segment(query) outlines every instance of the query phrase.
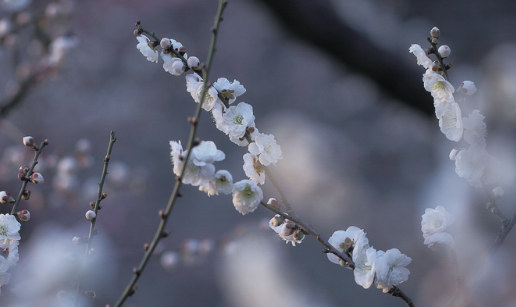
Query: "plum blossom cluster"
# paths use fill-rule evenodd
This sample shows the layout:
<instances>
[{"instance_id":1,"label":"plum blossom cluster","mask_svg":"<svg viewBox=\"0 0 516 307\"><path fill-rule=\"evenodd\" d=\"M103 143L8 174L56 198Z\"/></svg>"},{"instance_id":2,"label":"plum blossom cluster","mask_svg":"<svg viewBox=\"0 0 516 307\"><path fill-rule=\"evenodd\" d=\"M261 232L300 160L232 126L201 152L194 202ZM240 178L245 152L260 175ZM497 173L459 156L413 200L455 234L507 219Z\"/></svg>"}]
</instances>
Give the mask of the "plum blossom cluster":
<instances>
[{"instance_id":1,"label":"plum blossom cluster","mask_svg":"<svg viewBox=\"0 0 516 307\"><path fill-rule=\"evenodd\" d=\"M232 142L242 147L247 146L249 151L243 157L244 162L243 169L248 179L242 180L233 184L233 177L228 171L222 170L216 171L213 162L224 160L225 154L216 148L215 144L210 141L203 141L192 149L191 156L185 167L185 171L181 179L183 183L197 186L209 195L232 194L234 207L242 214L246 214L255 210L263 198L262 191L258 184L265 184L265 168L271 164L275 165L282 157L282 152L273 135L260 133L256 127L253 108L250 104L243 102L233 105L239 96L243 95L246 91L245 87L236 80L232 82L225 78L219 78L208 88L204 89L205 83L201 76L203 65L196 56L189 57L186 52L186 48L179 42L173 39L165 38L153 41L143 34L142 30L137 23L138 28L135 32L138 42L137 48L149 61L158 63L160 56L163 61L163 70L175 76L179 76L190 70L193 72L186 74L186 89L191 95L194 101L198 103L202 102L202 107L205 111L210 112L215 123L216 128L226 134ZM171 141L171 156L174 167L174 173L180 177L186 152L182 147L181 142ZM158 45L162 50L158 54Z\"/></svg>"},{"instance_id":2,"label":"plum blossom cluster","mask_svg":"<svg viewBox=\"0 0 516 307\"><path fill-rule=\"evenodd\" d=\"M395 286L407 280L410 272L406 267L411 262L411 258L403 254L396 248L390 249L386 252L374 249L369 243L366 233L361 229L354 226L349 226L346 231L341 230L335 231L328 241L334 247L341 252L347 254L355 262L354 275L356 283L367 289L374 283L376 287L386 293ZM328 252L328 259L332 262L350 268L349 264L335 255Z\"/></svg>"},{"instance_id":3,"label":"plum blossom cluster","mask_svg":"<svg viewBox=\"0 0 516 307\"><path fill-rule=\"evenodd\" d=\"M1 214L0 217L0 288L9 282L11 274L7 272L8 270L16 265L19 259L18 250L19 241L21 238L19 232L21 225L16 219L14 215L6 214Z\"/></svg>"},{"instance_id":4,"label":"plum blossom cluster","mask_svg":"<svg viewBox=\"0 0 516 307\"><path fill-rule=\"evenodd\" d=\"M422 216L421 227L424 239L424 244L433 250L436 250L442 247L448 246L454 249L455 243L453 237L448 233L444 231L452 224L454 220L452 215L442 206L437 206L435 209L427 208Z\"/></svg>"},{"instance_id":5,"label":"plum blossom cluster","mask_svg":"<svg viewBox=\"0 0 516 307\"><path fill-rule=\"evenodd\" d=\"M447 79L446 70L451 67L442 61L450 55L451 49L445 44L437 48L438 40L440 33L439 29L434 27L430 32L431 36L430 41L432 48L425 50L419 45L413 43L408 50L417 57L417 64L422 66L427 70L423 75L424 86L434 99L435 114L439 122L440 131L450 140L456 142L463 140L465 145L460 148L453 149L450 154L450 159L455 162L455 170L458 176L463 178L474 187L480 187L484 184L495 184L496 180L493 175L493 169L496 163L493 157L486 151L486 127L483 116L479 110L474 110L467 116L463 116L460 106L453 94L458 92L465 95L473 95L476 91L475 83L468 81L463 81L456 92L454 87ZM429 58L429 54L434 54L438 59L434 62Z\"/></svg>"}]
</instances>

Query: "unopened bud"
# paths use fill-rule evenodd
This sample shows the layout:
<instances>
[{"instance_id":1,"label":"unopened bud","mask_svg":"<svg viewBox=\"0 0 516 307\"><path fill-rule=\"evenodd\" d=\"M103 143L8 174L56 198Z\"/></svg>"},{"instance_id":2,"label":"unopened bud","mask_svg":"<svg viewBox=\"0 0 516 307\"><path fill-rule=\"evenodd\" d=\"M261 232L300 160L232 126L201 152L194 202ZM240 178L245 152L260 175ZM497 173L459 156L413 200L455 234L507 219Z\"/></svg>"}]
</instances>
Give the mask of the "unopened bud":
<instances>
[{"instance_id":1,"label":"unopened bud","mask_svg":"<svg viewBox=\"0 0 516 307\"><path fill-rule=\"evenodd\" d=\"M450 56L451 52L451 51L450 47L446 45L443 45L439 47L438 50L439 55L443 58L446 58Z\"/></svg>"},{"instance_id":2,"label":"unopened bud","mask_svg":"<svg viewBox=\"0 0 516 307\"><path fill-rule=\"evenodd\" d=\"M92 300L96 298L96 293L92 290L87 290L84 292L84 296L89 299Z\"/></svg>"},{"instance_id":3,"label":"unopened bud","mask_svg":"<svg viewBox=\"0 0 516 307\"><path fill-rule=\"evenodd\" d=\"M16 212L16 213L20 221L25 222L29 221L30 219L30 212L27 210L22 210L18 212Z\"/></svg>"},{"instance_id":4,"label":"unopened bud","mask_svg":"<svg viewBox=\"0 0 516 307\"><path fill-rule=\"evenodd\" d=\"M24 146L31 147L31 148L34 147L34 142L35 144L34 138L30 136L26 136L24 137L23 138L23 142Z\"/></svg>"},{"instance_id":5,"label":"unopened bud","mask_svg":"<svg viewBox=\"0 0 516 307\"><path fill-rule=\"evenodd\" d=\"M276 227L277 227L282 224L285 219L285 218L278 214L270 220L271 226Z\"/></svg>"},{"instance_id":6,"label":"unopened bud","mask_svg":"<svg viewBox=\"0 0 516 307\"><path fill-rule=\"evenodd\" d=\"M470 81L463 81L457 90L467 95L473 95L477 90L476 86L475 86L474 82Z\"/></svg>"},{"instance_id":7,"label":"unopened bud","mask_svg":"<svg viewBox=\"0 0 516 307\"><path fill-rule=\"evenodd\" d=\"M88 239L84 237L76 236L74 236L72 240L72 243L76 245L79 245L87 243Z\"/></svg>"},{"instance_id":8,"label":"unopened bud","mask_svg":"<svg viewBox=\"0 0 516 307\"><path fill-rule=\"evenodd\" d=\"M25 190L24 191L21 198L24 200L29 200L31 195L31 191L27 189Z\"/></svg>"},{"instance_id":9,"label":"unopened bud","mask_svg":"<svg viewBox=\"0 0 516 307\"><path fill-rule=\"evenodd\" d=\"M295 225L292 221L288 220L281 226L281 229L279 235L283 237L284 237L292 235L295 229Z\"/></svg>"},{"instance_id":10,"label":"unopened bud","mask_svg":"<svg viewBox=\"0 0 516 307\"><path fill-rule=\"evenodd\" d=\"M294 231L293 236L294 240L298 241L302 241L303 240L305 236L304 232L300 229L299 228Z\"/></svg>"},{"instance_id":11,"label":"unopened bud","mask_svg":"<svg viewBox=\"0 0 516 307\"><path fill-rule=\"evenodd\" d=\"M1 204L14 203L15 201L15 199L9 193L5 191L1 191L0 194L0 202Z\"/></svg>"},{"instance_id":12,"label":"unopened bud","mask_svg":"<svg viewBox=\"0 0 516 307\"><path fill-rule=\"evenodd\" d=\"M30 169L29 166L25 165L21 165L23 166L20 166L19 171L20 174L26 175Z\"/></svg>"},{"instance_id":13,"label":"unopened bud","mask_svg":"<svg viewBox=\"0 0 516 307\"><path fill-rule=\"evenodd\" d=\"M279 205L278 201L274 198L270 198L267 203L270 206L276 209L279 209Z\"/></svg>"},{"instance_id":14,"label":"unopened bud","mask_svg":"<svg viewBox=\"0 0 516 307\"><path fill-rule=\"evenodd\" d=\"M504 196L504 191L502 187L494 187L492 191L492 197L496 200L502 198L503 194Z\"/></svg>"},{"instance_id":15,"label":"unopened bud","mask_svg":"<svg viewBox=\"0 0 516 307\"><path fill-rule=\"evenodd\" d=\"M178 76L183 74L186 69L186 67L184 63L180 60L179 61L175 61L172 63L172 67L171 72L172 70L172 75Z\"/></svg>"},{"instance_id":16,"label":"unopened bud","mask_svg":"<svg viewBox=\"0 0 516 307\"><path fill-rule=\"evenodd\" d=\"M40 184L44 183L44 179L42 175L39 173L33 173L30 177L31 182L35 183L36 184Z\"/></svg>"},{"instance_id":17,"label":"unopened bud","mask_svg":"<svg viewBox=\"0 0 516 307\"><path fill-rule=\"evenodd\" d=\"M437 27L433 27L430 32L431 37L434 38L438 38L440 35L440 31Z\"/></svg>"},{"instance_id":18,"label":"unopened bud","mask_svg":"<svg viewBox=\"0 0 516 307\"><path fill-rule=\"evenodd\" d=\"M165 49L169 49L172 46L171 43L170 39L166 38L162 38L164 39L161 39L160 44L161 48Z\"/></svg>"},{"instance_id":19,"label":"unopened bud","mask_svg":"<svg viewBox=\"0 0 516 307\"><path fill-rule=\"evenodd\" d=\"M85 215L86 219L90 221L91 221L96 218L96 213L94 211L90 210L88 210Z\"/></svg>"},{"instance_id":20,"label":"unopened bud","mask_svg":"<svg viewBox=\"0 0 516 307\"><path fill-rule=\"evenodd\" d=\"M451 161L455 161L456 159L457 154L459 153L459 149L455 148L453 148L450 153L449 156L449 157Z\"/></svg>"},{"instance_id":21,"label":"unopened bud","mask_svg":"<svg viewBox=\"0 0 516 307\"><path fill-rule=\"evenodd\" d=\"M431 43L434 44L434 45L438 43L438 39L434 37L434 38L431 39Z\"/></svg>"},{"instance_id":22,"label":"unopened bud","mask_svg":"<svg viewBox=\"0 0 516 307\"><path fill-rule=\"evenodd\" d=\"M187 61L188 67L192 69L193 70L199 69L200 61L197 57L193 56L190 56Z\"/></svg>"}]
</instances>

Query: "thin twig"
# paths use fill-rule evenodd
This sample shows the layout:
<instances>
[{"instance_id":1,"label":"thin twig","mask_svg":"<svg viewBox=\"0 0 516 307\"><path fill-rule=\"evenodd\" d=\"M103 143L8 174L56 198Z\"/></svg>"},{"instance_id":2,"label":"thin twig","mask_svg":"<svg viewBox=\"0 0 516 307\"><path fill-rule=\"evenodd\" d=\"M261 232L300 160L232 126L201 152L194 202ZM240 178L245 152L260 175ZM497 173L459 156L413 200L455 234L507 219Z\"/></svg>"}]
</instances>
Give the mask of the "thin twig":
<instances>
[{"instance_id":1,"label":"thin twig","mask_svg":"<svg viewBox=\"0 0 516 307\"><path fill-rule=\"evenodd\" d=\"M34 158L32 164L29 169L29 170L25 176L27 178L24 178L22 186L13 206L11 211L11 215L14 215L16 211L20 201L25 192L26 187L30 179L29 179L32 174L35 167L38 163L38 158L42 151L44 147L48 145L49 143L48 139L45 139L40 145L39 147L34 147L35 153Z\"/></svg>"},{"instance_id":2,"label":"thin twig","mask_svg":"<svg viewBox=\"0 0 516 307\"><path fill-rule=\"evenodd\" d=\"M120 307L128 297L134 293L134 286L141 275L160 239L164 237L164 230L171 212L174 206L176 200L179 195L179 191L181 184L181 179L184 175L190 154L194 144L195 135L197 130L197 123L201 112L201 108L204 101L205 95L207 88L209 74L215 49L218 31L223 11L227 4L227 0L220 0L218 10L216 15L212 38L208 55L207 62L203 71L204 85L202 94L200 98L200 102L196 110L194 118L191 122L191 127L187 149L187 153L182 166L181 174L177 179L168 203L164 212L160 211L161 220L152 242L149 245L138 267L134 269L134 274L132 278L114 307Z\"/></svg>"},{"instance_id":3,"label":"thin twig","mask_svg":"<svg viewBox=\"0 0 516 307\"><path fill-rule=\"evenodd\" d=\"M100 208L100 202L107 196L103 192L104 183L108 172L107 172L113 146L116 141L115 132L111 131L110 135L110 139L106 155L104 159L104 164L102 172L100 181L98 184L98 191L96 201L93 210L98 217L98 211ZM87 241L86 252L87 256L90 252L93 240L93 238L96 234L96 230L95 226L97 218L96 217L91 220L89 235ZM76 296L75 301L73 307L78 306L78 303L81 296L79 293L81 285L82 279L83 269L81 269L78 280L76 291Z\"/></svg>"}]
</instances>

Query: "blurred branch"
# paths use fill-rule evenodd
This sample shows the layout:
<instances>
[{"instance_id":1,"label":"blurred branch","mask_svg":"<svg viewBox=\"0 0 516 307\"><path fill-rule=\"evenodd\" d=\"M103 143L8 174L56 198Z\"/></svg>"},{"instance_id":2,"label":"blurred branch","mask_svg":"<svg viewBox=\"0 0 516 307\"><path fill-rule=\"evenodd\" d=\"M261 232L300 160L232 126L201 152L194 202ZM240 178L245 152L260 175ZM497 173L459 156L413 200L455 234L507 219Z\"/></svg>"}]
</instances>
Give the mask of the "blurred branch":
<instances>
[{"instance_id":1,"label":"blurred branch","mask_svg":"<svg viewBox=\"0 0 516 307\"><path fill-rule=\"evenodd\" d=\"M414 65L405 65L396 59L400 56L387 50L382 49L344 23L338 15L329 0L254 0L266 6L276 18L288 31L299 39L318 48L332 56L334 60L353 70L374 80L376 84L384 93L406 105L428 116L435 116L433 103L431 97L425 91L421 91L421 71Z\"/></svg>"}]
</instances>

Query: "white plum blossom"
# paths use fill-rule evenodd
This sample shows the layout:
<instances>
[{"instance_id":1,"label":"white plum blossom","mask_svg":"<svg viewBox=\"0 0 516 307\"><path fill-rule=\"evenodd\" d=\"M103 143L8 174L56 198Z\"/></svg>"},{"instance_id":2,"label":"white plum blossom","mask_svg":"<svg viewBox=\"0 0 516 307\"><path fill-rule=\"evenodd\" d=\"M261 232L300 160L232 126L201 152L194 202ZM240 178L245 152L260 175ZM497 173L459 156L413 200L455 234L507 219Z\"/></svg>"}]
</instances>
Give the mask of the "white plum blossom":
<instances>
[{"instance_id":1,"label":"white plum blossom","mask_svg":"<svg viewBox=\"0 0 516 307\"><path fill-rule=\"evenodd\" d=\"M454 247L455 242L452 236L445 232L448 226L452 224L454 220L452 215L442 206L437 206L435 209L427 208L422 216L421 228L423 235L424 239L424 244L428 246L433 249L435 248L435 244L448 245Z\"/></svg>"},{"instance_id":2,"label":"white plum blossom","mask_svg":"<svg viewBox=\"0 0 516 307\"><path fill-rule=\"evenodd\" d=\"M454 102L446 105L444 108L442 116L439 119L439 126L443 134L450 140L457 142L462 138L463 132L463 123L461 115L461 110L458 103Z\"/></svg>"},{"instance_id":3,"label":"white plum blossom","mask_svg":"<svg viewBox=\"0 0 516 307\"><path fill-rule=\"evenodd\" d=\"M376 273L375 284L378 289L382 289L384 293L388 292L391 288L407 280L410 272L406 267L411 262L411 258L403 254L398 249L394 248L384 253L379 253L375 262L375 267Z\"/></svg>"},{"instance_id":4,"label":"white plum blossom","mask_svg":"<svg viewBox=\"0 0 516 307\"><path fill-rule=\"evenodd\" d=\"M410 48L409 47L409 52L414 54L416 56L417 60L417 64L422 66L426 69L432 68L433 62L427 55L420 45L416 44L412 44Z\"/></svg>"},{"instance_id":5,"label":"white plum blossom","mask_svg":"<svg viewBox=\"0 0 516 307\"><path fill-rule=\"evenodd\" d=\"M157 51L150 41L146 36L142 34L136 37L138 41L137 49L146 57L148 61L154 62L158 63L158 58L159 56Z\"/></svg>"},{"instance_id":6,"label":"white plum blossom","mask_svg":"<svg viewBox=\"0 0 516 307\"><path fill-rule=\"evenodd\" d=\"M262 184L262 186L265 182L265 173L263 169L261 169L261 165L259 162L258 158L256 156L249 153L245 153L243 157L244 161L243 169L247 177L257 184Z\"/></svg>"},{"instance_id":7,"label":"white plum blossom","mask_svg":"<svg viewBox=\"0 0 516 307\"><path fill-rule=\"evenodd\" d=\"M454 88L443 76L429 69L428 69L423 76L424 86L427 91L431 93L432 97L439 102L453 102L454 100L453 98Z\"/></svg>"},{"instance_id":8,"label":"white plum blossom","mask_svg":"<svg viewBox=\"0 0 516 307\"><path fill-rule=\"evenodd\" d=\"M189 92L194 100L194 101L199 102L199 98L198 93L199 88L203 86L203 79L196 73L191 73L193 74L188 74L185 76L186 82L187 91Z\"/></svg>"},{"instance_id":9,"label":"white plum blossom","mask_svg":"<svg viewBox=\"0 0 516 307\"><path fill-rule=\"evenodd\" d=\"M242 180L233 184L233 203L237 211L244 215L254 211L262 200L263 198L263 193L260 187L256 185L253 181L249 180Z\"/></svg>"},{"instance_id":10,"label":"white plum blossom","mask_svg":"<svg viewBox=\"0 0 516 307\"><path fill-rule=\"evenodd\" d=\"M228 194L232 193L233 187L233 180L232 176L228 171L224 170L218 170L214 175L212 179L207 186L199 186L199 190L206 192L209 196L214 195L218 195L219 193Z\"/></svg>"},{"instance_id":11,"label":"white plum blossom","mask_svg":"<svg viewBox=\"0 0 516 307\"><path fill-rule=\"evenodd\" d=\"M226 110L226 112L222 115L223 119L219 124L220 128L219 129L234 138L242 138L245 134L247 127L254 127L254 122L255 118L253 114L253 110L251 105L244 102L240 102L237 106L232 106Z\"/></svg>"},{"instance_id":12,"label":"white plum blossom","mask_svg":"<svg viewBox=\"0 0 516 307\"><path fill-rule=\"evenodd\" d=\"M467 117L463 118L464 134L464 139L469 145L474 146L486 146L486 139L485 141L486 133L486 125L484 121L485 117L481 114L479 110L475 110Z\"/></svg>"},{"instance_id":13,"label":"white plum blossom","mask_svg":"<svg viewBox=\"0 0 516 307\"><path fill-rule=\"evenodd\" d=\"M215 173L215 168L212 162L224 160L225 156L223 152L217 149L215 144L210 141L202 141L200 144L194 147L186 167L185 172L182 178L182 182L186 184L190 184L194 186L200 186L198 185L206 186L212 180ZM184 158L186 157L187 151L183 151L182 147L180 142L170 141L171 151L171 158L174 165L174 174L180 176Z\"/></svg>"},{"instance_id":14,"label":"white plum blossom","mask_svg":"<svg viewBox=\"0 0 516 307\"><path fill-rule=\"evenodd\" d=\"M372 247L362 250L353 260L355 264L354 274L356 283L366 289L367 289L373 284L375 276L376 270L376 266L375 264L377 256L377 251Z\"/></svg>"},{"instance_id":15,"label":"white plum blossom","mask_svg":"<svg viewBox=\"0 0 516 307\"><path fill-rule=\"evenodd\" d=\"M160 55L164 62L163 67L165 71L175 76L179 76L180 75L185 71L186 67L180 58L176 57L173 53L164 53L163 50L160 54ZM187 57L186 53L184 57Z\"/></svg>"},{"instance_id":16,"label":"white plum blossom","mask_svg":"<svg viewBox=\"0 0 516 307\"><path fill-rule=\"evenodd\" d=\"M240 96L246 92L246 90L243 85L241 85L239 81L235 80L233 82L229 82L226 78L219 78L213 85L214 88L223 96L229 100L229 104L231 104L235 101L238 96Z\"/></svg>"},{"instance_id":17,"label":"white plum blossom","mask_svg":"<svg viewBox=\"0 0 516 307\"><path fill-rule=\"evenodd\" d=\"M18 241L11 240L6 243L1 244L0 249L4 251L4 257L2 257L2 253L0 253L0 258L2 258L6 260L9 267L13 267L17 265L17 263L19 260L19 256L18 251L19 241Z\"/></svg>"},{"instance_id":18,"label":"white plum blossom","mask_svg":"<svg viewBox=\"0 0 516 307\"><path fill-rule=\"evenodd\" d=\"M334 232L328 241L332 246L341 252L346 253L353 251L356 243L361 239L368 240L365 238L365 234L362 229L354 226L349 226L346 231L340 230ZM327 256L330 261L337 264L341 264L341 259L335 255L331 253L327 253ZM366 244L369 242L365 242Z\"/></svg>"},{"instance_id":19,"label":"white plum blossom","mask_svg":"<svg viewBox=\"0 0 516 307\"><path fill-rule=\"evenodd\" d=\"M471 146L466 149L460 150L455 157L455 170L458 176L463 178L469 183L473 186L478 188L482 186L481 181L485 169L489 159L489 155L483 146Z\"/></svg>"},{"instance_id":20,"label":"white plum blossom","mask_svg":"<svg viewBox=\"0 0 516 307\"><path fill-rule=\"evenodd\" d=\"M302 242L305 236L302 236L301 239L296 239L295 236L295 230L294 232L295 225L294 223L287 219L286 219L280 224L276 226L274 226L273 222L275 219L279 219L282 217L279 215L275 215L269 222L269 227L275 231L288 245L289 241L293 246ZM293 230L291 231L287 230L289 229Z\"/></svg>"},{"instance_id":21,"label":"white plum blossom","mask_svg":"<svg viewBox=\"0 0 516 307\"><path fill-rule=\"evenodd\" d=\"M475 92L476 94L477 89L473 81L463 81L457 90L467 95L473 95Z\"/></svg>"},{"instance_id":22,"label":"white plum blossom","mask_svg":"<svg viewBox=\"0 0 516 307\"><path fill-rule=\"evenodd\" d=\"M74 48L78 45L79 41L76 37L62 36L55 38L52 42L50 46L50 53L48 59L48 64L52 66L57 66L63 63L66 57L70 50Z\"/></svg>"},{"instance_id":23,"label":"white plum blossom","mask_svg":"<svg viewBox=\"0 0 516 307\"><path fill-rule=\"evenodd\" d=\"M282 154L281 147L277 144L275 139L273 135L267 134L258 134L254 139L253 143L249 144L248 150L252 154L259 157L259 160L262 165L267 166L271 164L275 164L278 160L282 159Z\"/></svg>"},{"instance_id":24,"label":"white plum blossom","mask_svg":"<svg viewBox=\"0 0 516 307\"><path fill-rule=\"evenodd\" d=\"M218 97L218 93L216 89L212 86L207 89L204 94L204 98L202 106L203 109L207 111L212 111L217 102L221 103L220 99ZM197 90L197 92L196 96L198 97L198 102L196 99L196 102L200 103L203 91L204 91L204 86L202 83Z\"/></svg>"},{"instance_id":25,"label":"white plum blossom","mask_svg":"<svg viewBox=\"0 0 516 307\"><path fill-rule=\"evenodd\" d=\"M21 225L16 219L14 215L6 214L0 214L0 244L7 244L8 240L12 240L16 241L20 240L20 236L19 232Z\"/></svg>"}]
</instances>

